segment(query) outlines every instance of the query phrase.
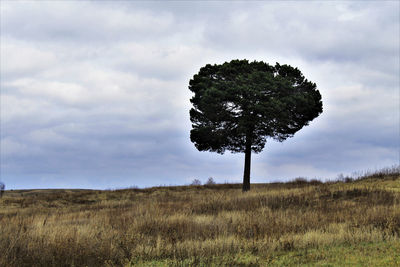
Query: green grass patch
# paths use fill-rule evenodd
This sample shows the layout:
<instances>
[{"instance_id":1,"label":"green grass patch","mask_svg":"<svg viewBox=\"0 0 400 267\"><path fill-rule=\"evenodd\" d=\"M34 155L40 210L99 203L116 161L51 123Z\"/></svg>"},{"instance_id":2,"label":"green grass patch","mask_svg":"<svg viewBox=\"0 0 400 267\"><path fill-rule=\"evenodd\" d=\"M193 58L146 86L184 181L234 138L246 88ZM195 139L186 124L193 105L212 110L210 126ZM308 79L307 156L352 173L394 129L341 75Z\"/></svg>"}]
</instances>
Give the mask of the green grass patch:
<instances>
[{"instance_id":1,"label":"green grass patch","mask_svg":"<svg viewBox=\"0 0 400 267\"><path fill-rule=\"evenodd\" d=\"M198 266L202 267L211 266L245 266L249 267L254 266L319 266L323 267L358 266L362 267L367 266L400 266L400 242L381 242L377 243L362 243L355 245L328 246L319 248L297 250L286 252L280 252L272 253L264 257L247 253L246 254L230 255L205 259L198 258L184 259L170 259L143 261L139 259L129 262L124 266L162 267L167 266Z\"/></svg>"}]
</instances>

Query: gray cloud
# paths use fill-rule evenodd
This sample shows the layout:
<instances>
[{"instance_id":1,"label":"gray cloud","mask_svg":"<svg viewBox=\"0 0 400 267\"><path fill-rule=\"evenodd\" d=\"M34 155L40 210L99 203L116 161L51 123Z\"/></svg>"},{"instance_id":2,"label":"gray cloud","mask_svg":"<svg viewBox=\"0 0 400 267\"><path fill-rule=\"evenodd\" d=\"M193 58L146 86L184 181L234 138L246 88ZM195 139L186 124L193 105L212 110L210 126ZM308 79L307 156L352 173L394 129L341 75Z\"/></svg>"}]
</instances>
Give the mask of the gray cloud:
<instances>
[{"instance_id":1,"label":"gray cloud","mask_svg":"<svg viewBox=\"0 0 400 267\"><path fill-rule=\"evenodd\" d=\"M1 2L1 149L1 178L9 188L40 187L74 187L113 188L133 185L146 186L190 183L194 177L205 181L210 175L220 182L227 180L240 182L243 165L243 154L220 155L196 151L189 139L190 124L188 112L190 108L188 81L206 63L220 63L236 58L286 63L299 67L307 78L317 83L324 100L324 113L291 139L282 143L268 142L265 151L253 157L252 181L259 182L303 176L331 178L339 173L385 166L399 162L399 7L398 2L312 2L308 3L278 2L69 2Z\"/></svg>"}]
</instances>

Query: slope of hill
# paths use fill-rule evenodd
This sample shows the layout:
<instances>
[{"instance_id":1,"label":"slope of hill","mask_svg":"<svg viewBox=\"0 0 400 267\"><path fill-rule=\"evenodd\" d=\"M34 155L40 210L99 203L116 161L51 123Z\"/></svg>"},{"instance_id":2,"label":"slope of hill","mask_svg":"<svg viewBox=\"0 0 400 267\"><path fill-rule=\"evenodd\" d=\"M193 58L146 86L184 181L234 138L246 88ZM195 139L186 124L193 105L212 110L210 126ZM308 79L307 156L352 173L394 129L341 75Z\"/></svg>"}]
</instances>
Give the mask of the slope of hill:
<instances>
[{"instance_id":1,"label":"slope of hill","mask_svg":"<svg viewBox=\"0 0 400 267\"><path fill-rule=\"evenodd\" d=\"M400 177L398 172L370 175L361 179L323 183L316 181L308 182L301 179L288 183L255 184L250 192L242 193L240 185L189 186L99 191L95 190L22 190L6 191L0 202L0 266L296 266L300 265L321 266L400 266Z\"/></svg>"}]
</instances>

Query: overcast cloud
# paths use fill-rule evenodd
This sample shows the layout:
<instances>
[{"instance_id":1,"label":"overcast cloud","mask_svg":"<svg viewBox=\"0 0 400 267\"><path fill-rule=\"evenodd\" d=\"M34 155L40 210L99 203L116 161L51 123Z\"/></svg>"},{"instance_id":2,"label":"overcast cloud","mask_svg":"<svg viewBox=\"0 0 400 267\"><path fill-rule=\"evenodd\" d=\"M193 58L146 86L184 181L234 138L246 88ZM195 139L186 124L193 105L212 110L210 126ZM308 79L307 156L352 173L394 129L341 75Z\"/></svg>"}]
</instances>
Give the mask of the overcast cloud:
<instances>
[{"instance_id":1,"label":"overcast cloud","mask_svg":"<svg viewBox=\"0 0 400 267\"><path fill-rule=\"evenodd\" d=\"M273 64L277 62L298 67L308 79L316 83L323 97L324 112L308 126L283 143L268 140L263 152L253 156L251 182L285 180L299 176L324 179L335 178L338 174L383 167L399 164L400 108L399 88L400 8L398 1L310 2L291 1L275 2L202 2L162 1L158 2L100 1L1 1L1 178L8 188L117 188L135 185L142 187L158 185L187 184L196 178L204 182L211 176L218 182L241 182L245 155L227 153L223 155L197 151L189 138L190 125L189 115L191 92L187 89L189 80L207 63L221 63L235 59L261 60Z\"/></svg>"}]
</instances>

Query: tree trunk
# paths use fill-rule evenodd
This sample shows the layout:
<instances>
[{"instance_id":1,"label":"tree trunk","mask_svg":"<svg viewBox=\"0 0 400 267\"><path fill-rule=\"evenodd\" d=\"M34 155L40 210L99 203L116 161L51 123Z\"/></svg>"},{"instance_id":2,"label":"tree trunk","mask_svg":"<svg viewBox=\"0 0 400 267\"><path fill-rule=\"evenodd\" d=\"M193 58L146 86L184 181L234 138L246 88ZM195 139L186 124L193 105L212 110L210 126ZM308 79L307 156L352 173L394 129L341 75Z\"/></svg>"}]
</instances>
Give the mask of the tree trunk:
<instances>
[{"instance_id":1,"label":"tree trunk","mask_svg":"<svg viewBox=\"0 0 400 267\"><path fill-rule=\"evenodd\" d=\"M251 135L247 135L246 139L245 156L244 174L243 179L243 186L242 191L245 192L250 190L250 176L251 158L251 143L252 145Z\"/></svg>"}]
</instances>

